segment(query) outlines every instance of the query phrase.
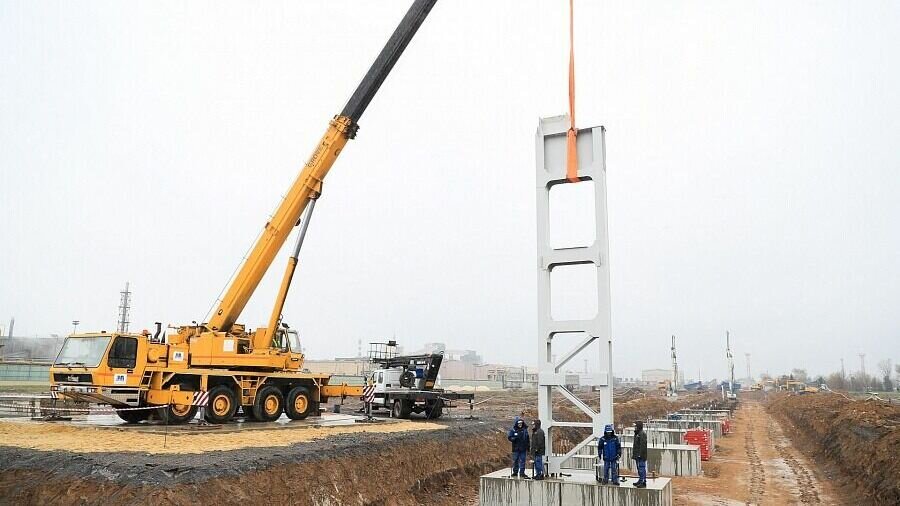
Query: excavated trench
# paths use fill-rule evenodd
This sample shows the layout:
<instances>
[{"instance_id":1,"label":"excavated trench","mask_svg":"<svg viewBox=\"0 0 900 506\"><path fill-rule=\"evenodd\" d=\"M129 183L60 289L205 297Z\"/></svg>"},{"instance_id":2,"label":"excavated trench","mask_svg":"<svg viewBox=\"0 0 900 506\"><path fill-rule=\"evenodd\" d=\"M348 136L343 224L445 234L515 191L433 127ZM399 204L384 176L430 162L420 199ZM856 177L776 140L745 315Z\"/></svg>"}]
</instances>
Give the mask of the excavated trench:
<instances>
[{"instance_id":1,"label":"excavated trench","mask_svg":"<svg viewBox=\"0 0 900 506\"><path fill-rule=\"evenodd\" d=\"M508 458L508 443L495 422L456 420L440 430L342 435L275 448L252 447L227 451L212 451L196 454L157 454L126 452L75 453L64 451L43 451L0 445L0 504L195 504L199 501L210 504L257 504L261 501L319 505L352 504L359 505L458 504L470 501L473 490L470 486L480 475L502 466Z\"/></svg>"},{"instance_id":2,"label":"excavated trench","mask_svg":"<svg viewBox=\"0 0 900 506\"><path fill-rule=\"evenodd\" d=\"M806 454L831 468L835 481L847 489L848 494L859 498L859 504L900 504L900 411L900 407L875 400L852 400L841 394L819 393L803 395L777 394L770 397L766 408L789 429L797 446Z\"/></svg>"}]
</instances>

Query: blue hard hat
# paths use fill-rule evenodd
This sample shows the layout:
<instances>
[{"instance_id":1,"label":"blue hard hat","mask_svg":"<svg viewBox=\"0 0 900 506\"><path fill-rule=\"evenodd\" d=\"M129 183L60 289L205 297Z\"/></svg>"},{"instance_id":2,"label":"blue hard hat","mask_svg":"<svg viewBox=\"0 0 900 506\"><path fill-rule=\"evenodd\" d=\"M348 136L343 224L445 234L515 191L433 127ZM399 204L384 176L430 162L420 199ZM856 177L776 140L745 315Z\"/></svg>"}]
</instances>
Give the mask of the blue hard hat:
<instances>
[{"instance_id":1,"label":"blue hard hat","mask_svg":"<svg viewBox=\"0 0 900 506\"><path fill-rule=\"evenodd\" d=\"M604 429L604 432L614 432L612 424L607 424Z\"/></svg>"}]
</instances>

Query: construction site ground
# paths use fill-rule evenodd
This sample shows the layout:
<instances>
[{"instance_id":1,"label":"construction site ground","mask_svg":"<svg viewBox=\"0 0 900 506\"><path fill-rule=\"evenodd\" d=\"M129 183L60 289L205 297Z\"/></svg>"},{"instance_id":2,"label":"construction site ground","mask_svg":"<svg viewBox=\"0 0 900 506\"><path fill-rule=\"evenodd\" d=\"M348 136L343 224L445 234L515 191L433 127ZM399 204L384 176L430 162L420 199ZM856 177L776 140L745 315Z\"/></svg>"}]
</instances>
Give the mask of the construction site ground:
<instances>
[{"instance_id":1,"label":"construction site ground","mask_svg":"<svg viewBox=\"0 0 900 506\"><path fill-rule=\"evenodd\" d=\"M819 462L809 459L795 447L788 431L771 415L759 401L744 401L736 411L732 433L717 439L717 447L712 459L702 463L703 477L673 477L675 504L683 505L808 504L848 504L833 485L833 478Z\"/></svg>"},{"instance_id":2,"label":"construction site ground","mask_svg":"<svg viewBox=\"0 0 900 506\"><path fill-rule=\"evenodd\" d=\"M410 504L477 504L478 477L509 465L509 444L504 435L515 415L533 416L537 393L519 390L480 393L473 420L467 408L455 410L439 420L382 421L374 424L346 423L347 417L329 417L342 423L279 423L245 429L229 425L218 429L181 429L77 422L45 423L19 419L0 419L0 503L7 504L249 504L277 501L295 504L405 505ZM852 504L855 491L839 485L847 474L823 459L811 459L800 450L817 451L814 446L798 448L791 429L776 410L766 411L763 401L745 401L737 412L733 433L718 440L718 449L712 461L703 463L704 477L674 478L675 504ZM675 401L635 394L616 400L616 423L626 424L692 404L707 402L716 396L684 396ZM563 411L577 420L577 411ZM343 413L353 412L354 405L347 405ZM590 402L590 392L581 395Z\"/></svg>"}]
</instances>

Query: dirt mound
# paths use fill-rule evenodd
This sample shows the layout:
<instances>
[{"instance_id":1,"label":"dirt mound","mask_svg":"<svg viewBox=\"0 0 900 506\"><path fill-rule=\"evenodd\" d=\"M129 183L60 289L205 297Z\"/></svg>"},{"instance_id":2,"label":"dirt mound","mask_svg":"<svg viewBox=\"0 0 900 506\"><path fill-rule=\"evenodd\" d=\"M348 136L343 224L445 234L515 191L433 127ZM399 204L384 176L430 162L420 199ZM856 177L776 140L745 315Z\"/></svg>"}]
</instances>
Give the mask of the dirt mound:
<instances>
[{"instance_id":1,"label":"dirt mound","mask_svg":"<svg viewBox=\"0 0 900 506\"><path fill-rule=\"evenodd\" d=\"M187 455L124 453L80 453L35 450L15 447L0 447L0 504L198 504L259 504L274 503L319 505L422 504L450 505L471 502L473 493L477 498L477 477L504 465L508 459L509 444L502 431L488 423L469 422L433 431L346 434L277 448L252 448Z\"/></svg>"},{"instance_id":2,"label":"dirt mound","mask_svg":"<svg viewBox=\"0 0 900 506\"><path fill-rule=\"evenodd\" d=\"M845 475L845 482L854 483L859 493L865 495L870 503L885 504L900 504L900 461L898 454L900 443L900 407L877 401L853 401L839 394L817 393L819 394L793 395L782 394L771 397L767 409L777 417L793 425L792 437L808 451L826 458Z\"/></svg>"},{"instance_id":3,"label":"dirt mound","mask_svg":"<svg viewBox=\"0 0 900 506\"><path fill-rule=\"evenodd\" d=\"M118 451L123 452L144 452L154 454L175 454L204 453L213 448L217 450L232 450L250 447L277 447L344 434L407 432L412 431L445 429L444 425L419 421L407 421L395 423L366 424L326 427L279 428L270 430L246 430L237 432L181 433L165 434L159 433L137 432L133 429L66 425L25 421L0 421L0 438L6 445L39 450L62 450L83 453Z\"/></svg>"}]
</instances>

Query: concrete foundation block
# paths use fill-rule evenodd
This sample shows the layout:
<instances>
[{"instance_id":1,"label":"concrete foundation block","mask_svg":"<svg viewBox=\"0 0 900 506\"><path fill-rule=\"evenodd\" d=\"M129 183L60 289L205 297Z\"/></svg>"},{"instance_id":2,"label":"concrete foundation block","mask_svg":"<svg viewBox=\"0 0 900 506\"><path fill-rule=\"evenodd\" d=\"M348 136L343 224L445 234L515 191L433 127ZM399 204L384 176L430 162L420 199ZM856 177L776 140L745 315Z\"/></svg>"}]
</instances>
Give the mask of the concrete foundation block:
<instances>
[{"instance_id":1,"label":"concrete foundation block","mask_svg":"<svg viewBox=\"0 0 900 506\"><path fill-rule=\"evenodd\" d=\"M688 429L699 428L711 430L716 437L721 437L723 434L723 420L666 420L660 419L658 420L651 420L645 423L645 428L667 428Z\"/></svg>"},{"instance_id":2,"label":"concrete foundation block","mask_svg":"<svg viewBox=\"0 0 900 506\"><path fill-rule=\"evenodd\" d=\"M658 446L648 445L647 473L654 472L661 476L697 476L701 474L701 459L699 446L693 445L678 444ZM574 456L562 464L563 468L570 469L593 470L598 461L596 454L596 447L588 447L582 449L582 454ZM619 463L621 469L636 471L635 463L632 459L632 443L622 443L622 456Z\"/></svg>"},{"instance_id":3,"label":"concrete foundation block","mask_svg":"<svg viewBox=\"0 0 900 506\"><path fill-rule=\"evenodd\" d=\"M704 420L716 420L723 421L729 418L726 414L722 414L696 413L686 413L678 412L671 415L676 416L683 420L701 421Z\"/></svg>"},{"instance_id":4,"label":"concrete foundation block","mask_svg":"<svg viewBox=\"0 0 900 506\"><path fill-rule=\"evenodd\" d=\"M699 476L701 472L701 465L700 446L679 444L659 447L648 445L647 454L647 469L648 473L654 472L662 476ZM636 471L635 462L632 458L632 444L622 444L622 457L620 461L620 468Z\"/></svg>"},{"instance_id":5,"label":"concrete foundation block","mask_svg":"<svg viewBox=\"0 0 900 506\"><path fill-rule=\"evenodd\" d=\"M684 444L684 435L688 429L650 428L645 428L644 430L647 435L648 445L652 445L657 446L665 444ZM625 428L619 437L622 442L632 442L634 437L634 428Z\"/></svg>"},{"instance_id":6,"label":"concrete foundation block","mask_svg":"<svg viewBox=\"0 0 900 506\"><path fill-rule=\"evenodd\" d=\"M671 506L673 502L672 485L668 478L647 479L647 488L633 488L631 481L622 483L619 487L597 484L593 471L567 471L568 476L561 479L548 479L539 481L510 478L511 470L508 468L482 476L480 481L479 496L481 506L564 506L573 505L596 506Z\"/></svg>"}]
</instances>

